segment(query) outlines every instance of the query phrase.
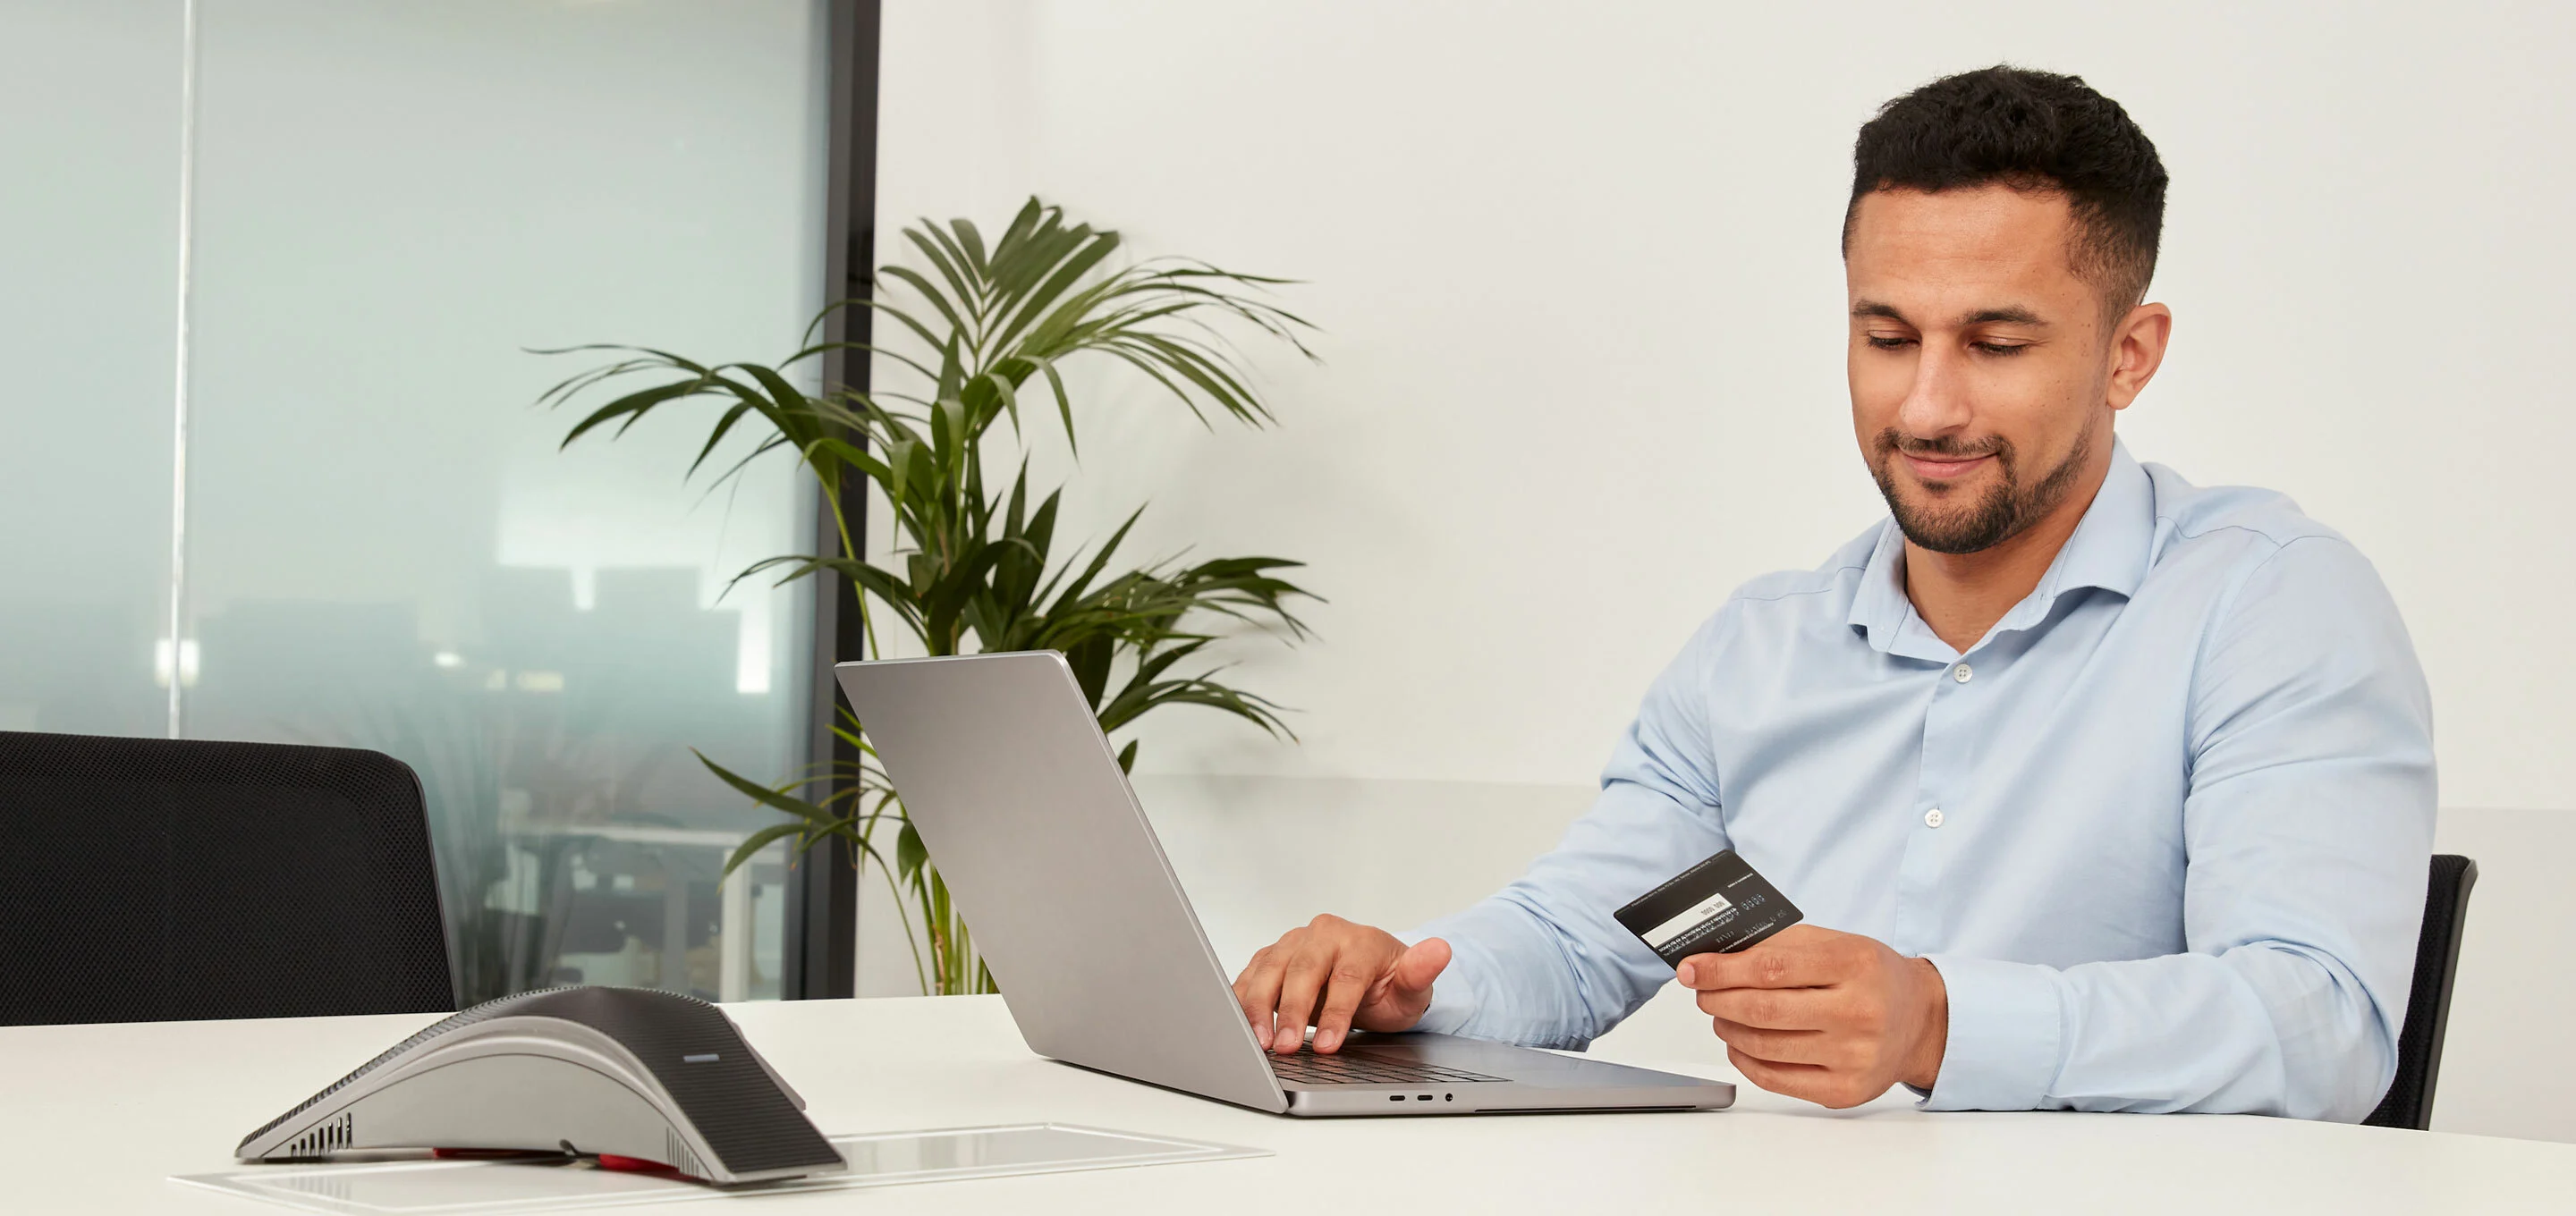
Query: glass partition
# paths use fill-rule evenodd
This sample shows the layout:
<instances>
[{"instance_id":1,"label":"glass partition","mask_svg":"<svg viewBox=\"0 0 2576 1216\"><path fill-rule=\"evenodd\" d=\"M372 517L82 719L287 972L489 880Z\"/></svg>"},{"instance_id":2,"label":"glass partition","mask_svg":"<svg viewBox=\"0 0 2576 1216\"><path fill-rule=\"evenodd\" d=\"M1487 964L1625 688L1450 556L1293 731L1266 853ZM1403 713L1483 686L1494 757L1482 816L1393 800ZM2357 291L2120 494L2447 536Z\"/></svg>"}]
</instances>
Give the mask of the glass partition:
<instances>
[{"instance_id":1,"label":"glass partition","mask_svg":"<svg viewBox=\"0 0 2576 1216\"><path fill-rule=\"evenodd\" d=\"M201 14L193 298L196 338L187 609L199 662L183 718L189 735L358 744L394 753L419 770L432 803L467 999L555 982L635 983L733 999L777 992L781 860L718 883L729 850L768 818L704 773L691 747L747 772L783 775L800 760L805 717L803 595L726 581L754 559L802 547L811 515L788 460L774 460L713 498L682 482L699 435L667 423L557 451L575 415L531 406L544 387L598 359L527 352L594 341L646 343L722 360L788 353L821 298L821 11L811 0L708 4L207 0Z\"/></svg>"},{"instance_id":2,"label":"glass partition","mask_svg":"<svg viewBox=\"0 0 2576 1216\"><path fill-rule=\"evenodd\" d=\"M805 548L814 511L789 460L769 460L717 495L682 478L704 429L673 419L557 451L576 414L533 407L543 388L597 360L528 352L586 342L639 342L713 359L774 359L792 351L821 300L826 65L821 0L527 4L524 0L176 0L126 4L33 0L0 13L14 68L0 78L0 151L23 170L0 182L0 322L26 353L0 454L0 570L0 727L375 747L413 765L429 801L465 1001L568 981L647 985L731 1000L777 994L784 852L718 882L732 847L772 819L704 773L692 747L746 774L783 776L801 762L807 726L805 590L726 582L754 559ZM194 108L181 104L182 65L194 64Z\"/></svg>"},{"instance_id":3,"label":"glass partition","mask_svg":"<svg viewBox=\"0 0 2576 1216\"><path fill-rule=\"evenodd\" d=\"M182 22L180 6L65 3L12 5L0 12L0 43L12 48L0 88L0 229L0 330L10 365L0 446L0 690L0 729L159 736L169 728L168 574L171 551L175 360L177 329Z\"/></svg>"}]
</instances>

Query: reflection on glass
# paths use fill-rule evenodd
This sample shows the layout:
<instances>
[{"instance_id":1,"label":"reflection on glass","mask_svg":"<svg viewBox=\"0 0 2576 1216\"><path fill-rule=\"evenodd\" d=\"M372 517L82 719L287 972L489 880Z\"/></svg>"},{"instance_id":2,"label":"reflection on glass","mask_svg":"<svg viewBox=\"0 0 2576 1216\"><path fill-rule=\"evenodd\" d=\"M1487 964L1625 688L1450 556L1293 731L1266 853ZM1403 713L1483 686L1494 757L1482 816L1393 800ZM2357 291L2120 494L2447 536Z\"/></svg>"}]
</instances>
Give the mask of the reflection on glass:
<instances>
[{"instance_id":1,"label":"reflection on glass","mask_svg":"<svg viewBox=\"0 0 2576 1216\"><path fill-rule=\"evenodd\" d=\"M558 982L628 983L736 1000L777 993L783 854L717 881L731 848L767 821L702 771L692 746L747 772L785 775L800 759L805 717L803 596L725 581L755 558L799 548L812 511L783 460L718 499L681 484L689 437L671 434L556 451L569 419L528 405L565 368L523 349L608 339L763 355L790 348L820 299L820 5L813 0L697 5L345 2L317 10L281 0L203 0L200 23L186 635L163 664L182 685L185 734L374 747L412 764L428 796L465 1002Z\"/></svg>"},{"instance_id":2,"label":"reflection on glass","mask_svg":"<svg viewBox=\"0 0 2576 1216\"><path fill-rule=\"evenodd\" d=\"M11 51L0 94L0 283L0 345L10 366L0 436L0 730L159 736L168 728L168 693L155 680L156 638L166 647L171 513L173 369L176 343L181 21L179 5L22 3L0 6L0 44Z\"/></svg>"},{"instance_id":3,"label":"reflection on glass","mask_svg":"<svg viewBox=\"0 0 2576 1216\"><path fill-rule=\"evenodd\" d=\"M600 601L587 613L574 607L567 572L493 569L483 572L478 628L443 649L425 636L417 604L236 599L200 614L196 639L206 657L187 699L189 733L202 737L255 738L368 747L402 757L420 775L433 816L468 1000L554 983L587 982L661 987L732 999L776 993L779 860L771 859L720 885L721 862L753 825L734 796L705 779L688 747L741 756L783 756L799 714L789 698L736 691L736 611L698 607L698 568L600 571Z\"/></svg>"}]
</instances>

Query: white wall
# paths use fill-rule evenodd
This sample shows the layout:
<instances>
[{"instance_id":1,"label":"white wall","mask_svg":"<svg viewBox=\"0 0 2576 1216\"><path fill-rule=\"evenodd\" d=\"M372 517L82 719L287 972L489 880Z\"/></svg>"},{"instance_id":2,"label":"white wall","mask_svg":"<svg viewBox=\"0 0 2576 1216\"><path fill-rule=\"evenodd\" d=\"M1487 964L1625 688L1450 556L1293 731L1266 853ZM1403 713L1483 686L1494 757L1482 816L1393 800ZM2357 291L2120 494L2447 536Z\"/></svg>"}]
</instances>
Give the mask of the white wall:
<instances>
[{"instance_id":1,"label":"white wall","mask_svg":"<svg viewBox=\"0 0 2576 1216\"><path fill-rule=\"evenodd\" d=\"M2121 429L2135 453L2201 480L2282 488L2374 557L2406 614L2435 689L2446 805L2550 810L2576 801L2563 683L2576 643L2552 610L2576 585L2559 525L2576 503L2562 465L2576 431L2559 371L2558 286L2576 276L2576 237L2556 216L2575 178L2576 104L2559 83L2576 11L2541 4L2412 12L2332 4L2172 4L2144 14L2062 5L1445 4L969 3L899 0L886 6L880 224L965 214L997 222L1031 190L1129 234L1138 248L1310 280L1284 298L1321 325L1322 368L1259 353L1285 425L1273 432L1203 431L1141 394L1091 424L1078 504L1093 522L1150 495L1146 547L1278 553L1310 561L1320 641L1296 651L1243 646L1243 681L1297 707L1301 745L1284 747L1211 716L1153 722L1142 758L1149 803L1201 855L1245 860L1196 884L1212 925L1271 921L1348 889L1262 860L1279 834L1302 825L1365 853L1377 811L1440 806L1419 889L1468 893L1502 875L1445 847L1519 815L1507 838L1536 849L1569 816L1647 680L1732 587L1766 569L1810 566L1881 513L1847 429L1837 236L1854 130L1880 102L1936 75L2003 60L2079 73L2130 108L2175 176L2157 297L2178 314L2173 356ZM2480 1110L2478 1130L2576 1135L2513 1094L2479 1089L2456 1037L2442 1116ZM2531 890L2533 915L2576 916L2506 842L2558 822L2541 816L2496 829L2488 890ZM2458 1023L2527 1042L2547 1013L2530 987L2499 982ZM2576 1085L2576 1052L2551 1039L2518 1073ZM2522 926L2480 916L2473 958Z\"/></svg>"}]
</instances>

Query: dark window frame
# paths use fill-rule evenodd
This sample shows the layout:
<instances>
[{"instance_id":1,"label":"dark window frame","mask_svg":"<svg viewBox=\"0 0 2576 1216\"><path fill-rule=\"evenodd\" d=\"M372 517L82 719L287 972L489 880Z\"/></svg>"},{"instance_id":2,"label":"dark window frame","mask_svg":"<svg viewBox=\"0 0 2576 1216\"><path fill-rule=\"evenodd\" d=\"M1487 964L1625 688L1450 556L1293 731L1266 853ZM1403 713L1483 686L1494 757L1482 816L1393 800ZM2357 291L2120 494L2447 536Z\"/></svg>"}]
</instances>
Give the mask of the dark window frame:
<instances>
[{"instance_id":1,"label":"dark window frame","mask_svg":"<svg viewBox=\"0 0 2576 1216\"><path fill-rule=\"evenodd\" d=\"M874 262L881 7L879 0L830 0L827 23L830 82L824 284L834 301L864 297ZM858 877L851 845L836 837L819 843L790 869L784 923L781 996L786 999L845 998L855 996ZM811 761L856 761L856 753L831 731L842 698L832 671L835 663L865 657L863 628L852 584L825 570L808 579L812 592L812 657L806 754ZM871 369L864 352L841 349L823 356L823 384L867 391ZM871 333L871 310L840 307L824 323L825 341L867 342ZM830 505L817 495L816 552L830 555L839 547ZM865 496L853 499L854 544L865 545Z\"/></svg>"}]
</instances>

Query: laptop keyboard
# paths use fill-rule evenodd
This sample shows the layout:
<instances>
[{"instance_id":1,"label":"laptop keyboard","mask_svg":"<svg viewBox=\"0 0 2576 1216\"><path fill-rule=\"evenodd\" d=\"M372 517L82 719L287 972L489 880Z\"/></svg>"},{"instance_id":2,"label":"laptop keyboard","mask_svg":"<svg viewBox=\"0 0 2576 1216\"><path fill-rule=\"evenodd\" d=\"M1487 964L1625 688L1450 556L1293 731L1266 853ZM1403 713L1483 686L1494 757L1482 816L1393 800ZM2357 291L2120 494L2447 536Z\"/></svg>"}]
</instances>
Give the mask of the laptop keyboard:
<instances>
[{"instance_id":1,"label":"laptop keyboard","mask_svg":"<svg viewBox=\"0 0 2576 1216\"><path fill-rule=\"evenodd\" d=\"M1303 1046L1296 1054L1285 1056L1270 1055L1268 1059L1276 1076L1283 1080L1314 1084L1418 1084L1438 1082L1503 1082L1507 1079L1453 1068L1387 1059L1353 1051L1322 1056Z\"/></svg>"}]
</instances>

